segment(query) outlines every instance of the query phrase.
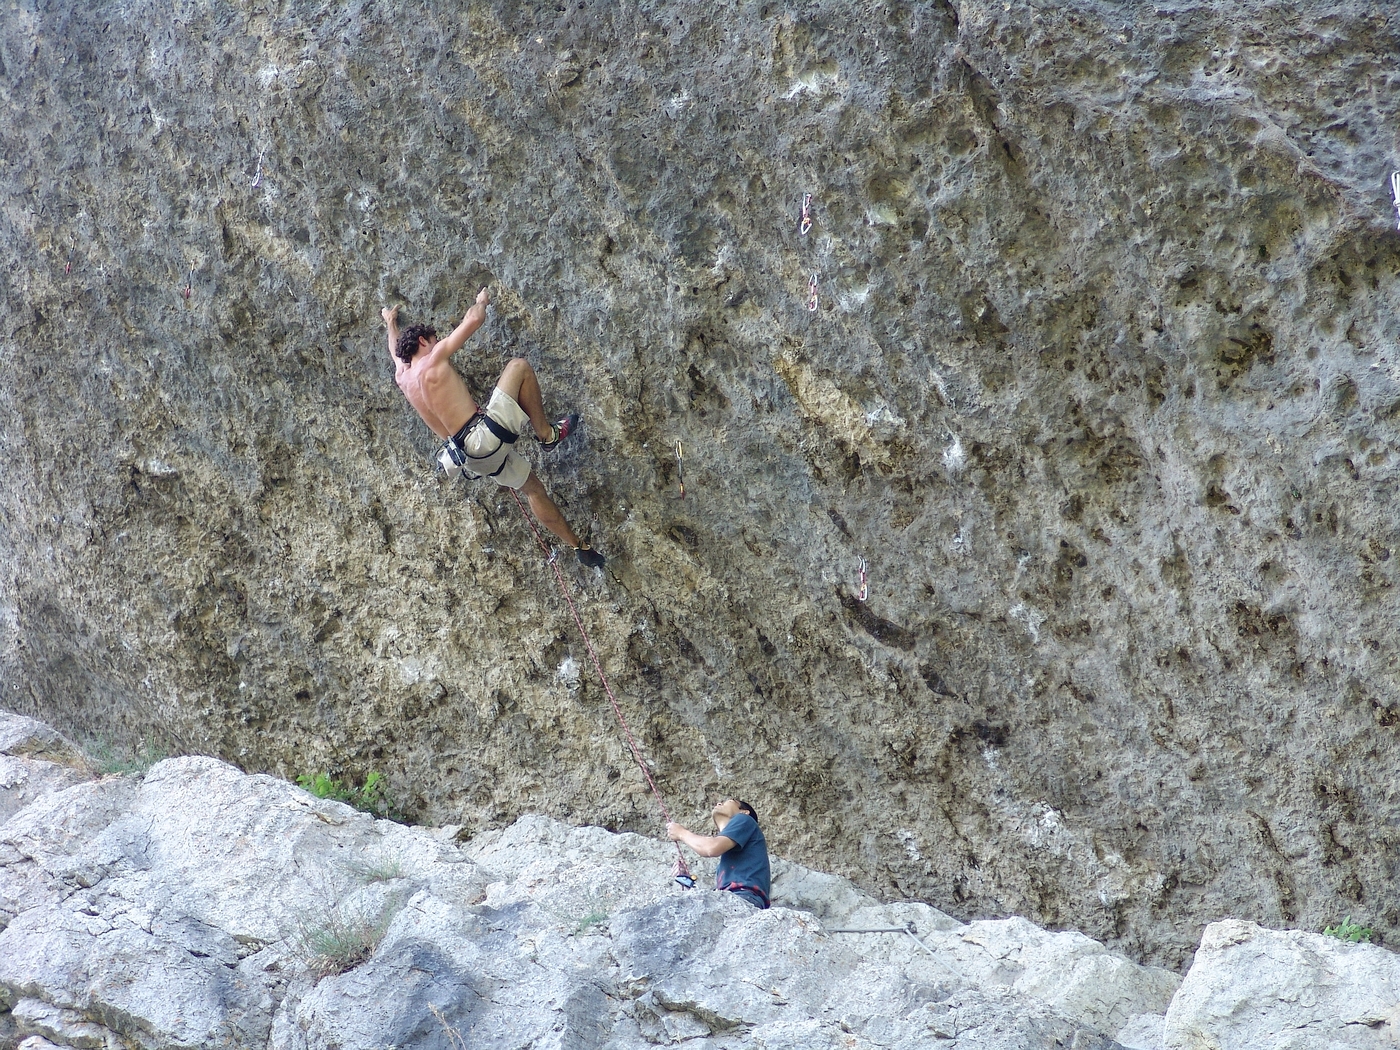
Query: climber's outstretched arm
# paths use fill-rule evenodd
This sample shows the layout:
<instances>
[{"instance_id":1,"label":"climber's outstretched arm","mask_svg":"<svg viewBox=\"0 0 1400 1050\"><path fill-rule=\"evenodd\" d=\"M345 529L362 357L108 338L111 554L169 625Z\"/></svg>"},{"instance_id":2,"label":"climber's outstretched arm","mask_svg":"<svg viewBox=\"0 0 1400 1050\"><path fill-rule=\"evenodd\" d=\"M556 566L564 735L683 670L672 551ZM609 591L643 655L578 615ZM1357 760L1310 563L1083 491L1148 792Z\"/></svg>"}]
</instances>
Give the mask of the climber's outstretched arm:
<instances>
[{"instance_id":1,"label":"climber's outstretched arm","mask_svg":"<svg viewBox=\"0 0 1400 1050\"><path fill-rule=\"evenodd\" d=\"M396 304L393 308L381 308L381 316L386 325L388 352L395 365L396 373L407 367L406 363L399 359L396 354L396 349L399 337L399 330L397 324L397 313L399 308Z\"/></svg>"},{"instance_id":2,"label":"climber's outstretched arm","mask_svg":"<svg viewBox=\"0 0 1400 1050\"><path fill-rule=\"evenodd\" d=\"M440 341L433 347L431 352L434 358L446 358L456 353L484 322L486 315L486 308L490 301L487 289L483 287L478 294L473 305L466 313L461 323L445 338Z\"/></svg>"}]
</instances>

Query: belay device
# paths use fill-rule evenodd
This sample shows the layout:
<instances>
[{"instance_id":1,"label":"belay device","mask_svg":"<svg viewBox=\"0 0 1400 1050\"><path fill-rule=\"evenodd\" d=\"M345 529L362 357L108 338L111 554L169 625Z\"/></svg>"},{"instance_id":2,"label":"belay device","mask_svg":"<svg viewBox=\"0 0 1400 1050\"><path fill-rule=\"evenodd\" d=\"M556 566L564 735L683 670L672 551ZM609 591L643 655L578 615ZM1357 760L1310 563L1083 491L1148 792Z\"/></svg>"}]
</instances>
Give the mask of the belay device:
<instances>
[{"instance_id":1,"label":"belay device","mask_svg":"<svg viewBox=\"0 0 1400 1050\"><path fill-rule=\"evenodd\" d=\"M673 870L673 877L675 882L684 889L693 889L696 883L684 861L679 855L678 849L678 858Z\"/></svg>"}]
</instances>

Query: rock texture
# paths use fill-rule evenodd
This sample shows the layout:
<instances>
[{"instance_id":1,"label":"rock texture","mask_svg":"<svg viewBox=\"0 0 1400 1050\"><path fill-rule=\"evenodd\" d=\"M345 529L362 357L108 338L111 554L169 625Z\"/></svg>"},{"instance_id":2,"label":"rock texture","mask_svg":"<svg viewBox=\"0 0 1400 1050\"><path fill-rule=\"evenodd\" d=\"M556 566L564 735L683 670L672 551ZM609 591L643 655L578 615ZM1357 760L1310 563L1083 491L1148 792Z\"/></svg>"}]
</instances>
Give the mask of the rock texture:
<instances>
[{"instance_id":1,"label":"rock texture","mask_svg":"<svg viewBox=\"0 0 1400 1050\"><path fill-rule=\"evenodd\" d=\"M488 484L453 488L432 475L429 437L393 388L376 312L403 300L405 319L448 324L490 282L496 306L460 365L481 391L511 354L533 360L551 406L583 411L581 438L539 468L567 515L611 556L606 574L570 571L585 617L667 793L685 811L716 791L750 797L782 853L849 876L879 896L929 899L962 919L1015 913L1105 939L1134 957L1182 967L1204 924L1224 915L1315 929L1345 913L1387 932L1397 923L1396 497L1400 243L1385 185L1397 151L1396 14L1372 2L952 3L482 3L454 6L20 2L0 23L0 701L81 735L145 738L276 774L382 772L410 815L482 830L535 810L577 822L654 832L654 816L551 581L512 502ZM855 596L858 558L870 565L869 600ZM128 787L79 788L117 807ZM679 499L674 449L685 446L686 499ZM803 193L813 194L811 232L796 226ZM222 939L209 957L252 966Z\"/></svg>"},{"instance_id":2,"label":"rock texture","mask_svg":"<svg viewBox=\"0 0 1400 1050\"><path fill-rule=\"evenodd\" d=\"M87 779L88 763L78 747L47 725L34 719L0 711L0 824L33 801L60 788L67 787Z\"/></svg>"}]
</instances>

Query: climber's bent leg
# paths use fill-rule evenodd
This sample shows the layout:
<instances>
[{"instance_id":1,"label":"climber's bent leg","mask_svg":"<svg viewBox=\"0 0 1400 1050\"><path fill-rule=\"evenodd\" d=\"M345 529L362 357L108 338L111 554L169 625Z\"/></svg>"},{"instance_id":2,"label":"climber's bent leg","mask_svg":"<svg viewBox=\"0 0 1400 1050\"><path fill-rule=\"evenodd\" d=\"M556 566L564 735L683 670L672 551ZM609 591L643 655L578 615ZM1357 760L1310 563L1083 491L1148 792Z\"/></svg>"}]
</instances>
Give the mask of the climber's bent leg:
<instances>
[{"instance_id":1,"label":"climber's bent leg","mask_svg":"<svg viewBox=\"0 0 1400 1050\"><path fill-rule=\"evenodd\" d=\"M496 385L496 389L511 397L526 414L537 438L545 442L552 437L551 423L544 411L541 392L535 372L525 358L513 358L505 367Z\"/></svg>"}]
</instances>

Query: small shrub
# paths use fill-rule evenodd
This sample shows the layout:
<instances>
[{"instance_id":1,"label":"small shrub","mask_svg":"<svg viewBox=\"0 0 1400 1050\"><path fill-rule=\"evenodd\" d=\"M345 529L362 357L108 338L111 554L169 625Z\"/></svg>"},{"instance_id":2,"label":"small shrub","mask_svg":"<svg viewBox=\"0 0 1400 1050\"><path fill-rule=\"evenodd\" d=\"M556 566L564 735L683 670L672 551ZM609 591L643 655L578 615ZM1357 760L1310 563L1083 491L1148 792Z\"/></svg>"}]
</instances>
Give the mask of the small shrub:
<instances>
[{"instance_id":1,"label":"small shrub","mask_svg":"<svg viewBox=\"0 0 1400 1050\"><path fill-rule=\"evenodd\" d=\"M1372 928L1352 923L1349 913L1338 926L1329 926L1324 928L1323 933L1349 943L1370 943L1375 935Z\"/></svg>"},{"instance_id":2,"label":"small shrub","mask_svg":"<svg viewBox=\"0 0 1400 1050\"><path fill-rule=\"evenodd\" d=\"M343 973L366 961L373 955L402 903L398 898L390 898L374 913L354 910L347 914L334 910L315 920L302 920L293 941L296 952L318 979Z\"/></svg>"},{"instance_id":3,"label":"small shrub","mask_svg":"<svg viewBox=\"0 0 1400 1050\"><path fill-rule=\"evenodd\" d=\"M362 811L380 817L389 816L391 804L385 788L383 775L376 771L369 773L362 787L356 788L351 784L332 777L326 772L298 775L297 784L318 798L326 798L344 802Z\"/></svg>"}]
</instances>

